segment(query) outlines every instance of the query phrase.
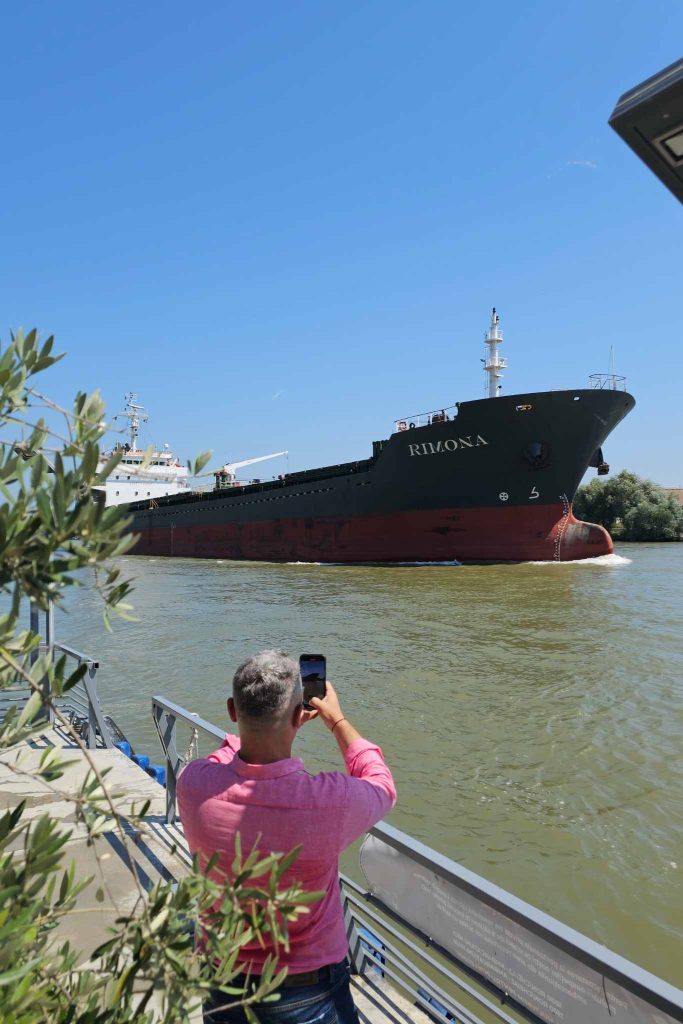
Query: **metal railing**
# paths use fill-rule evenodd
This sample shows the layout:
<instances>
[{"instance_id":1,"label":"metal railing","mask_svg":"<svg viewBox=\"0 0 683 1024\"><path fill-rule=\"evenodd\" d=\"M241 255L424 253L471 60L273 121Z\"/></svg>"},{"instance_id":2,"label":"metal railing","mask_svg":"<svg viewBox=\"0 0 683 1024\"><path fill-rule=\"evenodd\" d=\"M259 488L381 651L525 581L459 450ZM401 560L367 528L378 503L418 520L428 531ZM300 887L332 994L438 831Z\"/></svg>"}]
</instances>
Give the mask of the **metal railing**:
<instances>
[{"instance_id":1,"label":"metal railing","mask_svg":"<svg viewBox=\"0 0 683 1024\"><path fill-rule=\"evenodd\" d=\"M153 718L165 759L166 775L166 822L173 823L176 819L176 788L177 778L185 760L178 752L177 721L183 721L189 725L193 733L200 731L211 736L222 743L226 733L196 714L160 696L156 696L152 698Z\"/></svg>"},{"instance_id":2,"label":"metal railing","mask_svg":"<svg viewBox=\"0 0 683 1024\"><path fill-rule=\"evenodd\" d=\"M36 605L31 604L29 616L31 632L41 637L40 644L30 653L29 663L34 665L41 655L47 655L53 663L62 655L79 665L86 664L85 676L64 695L54 699L54 703L69 720L89 748L93 749L99 746L110 748L114 745L113 739L99 700L96 682L96 676L100 662L67 645L55 642L54 625L54 611L52 603L44 613L44 624L41 628L40 612ZM22 708L30 695L28 685L18 681L16 686L0 690L0 721L11 707ZM50 696L50 676L44 675L42 682L44 696ZM49 706L42 716L51 726L54 722L54 712Z\"/></svg>"},{"instance_id":3,"label":"metal railing","mask_svg":"<svg viewBox=\"0 0 683 1024\"><path fill-rule=\"evenodd\" d=\"M563 1022L567 1024L599 1024L617 1015L622 1024L666 1024L683 1021L683 992L672 986L393 827L382 823L372 828L360 852L359 863L366 885L341 874L340 880L352 968L370 985L387 982L436 1021L452 1020L462 1024ZM152 698L153 715L166 761L168 823L176 819L176 779L185 760L178 754L177 723L221 742L226 734L215 725L161 696Z\"/></svg>"},{"instance_id":4,"label":"metal railing","mask_svg":"<svg viewBox=\"0 0 683 1024\"><path fill-rule=\"evenodd\" d=\"M112 748L114 743L110 730L102 709L97 690L96 676L100 663L85 654L63 644L55 643L53 647L53 659L62 654L75 661L79 665L85 663L86 672L82 680L62 697L56 699L55 703L66 715L89 749L99 747Z\"/></svg>"},{"instance_id":5,"label":"metal railing","mask_svg":"<svg viewBox=\"0 0 683 1024\"><path fill-rule=\"evenodd\" d=\"M394 432L400 432L441 422L451 421L457 418L459 407L459 402L452 406L406 417L394 421Z\"/></svg>"},{"instance_id":6,"label":"metal railing","mask_svg":"<svg viewBox=\"0 0 683 1024\"><path fill-rule=\"evenodd\" d=\"M600 373L589 374L590 388L597 390L615 390L626 391L626 377L621 375Z\"/></svg>"}]
</instances>

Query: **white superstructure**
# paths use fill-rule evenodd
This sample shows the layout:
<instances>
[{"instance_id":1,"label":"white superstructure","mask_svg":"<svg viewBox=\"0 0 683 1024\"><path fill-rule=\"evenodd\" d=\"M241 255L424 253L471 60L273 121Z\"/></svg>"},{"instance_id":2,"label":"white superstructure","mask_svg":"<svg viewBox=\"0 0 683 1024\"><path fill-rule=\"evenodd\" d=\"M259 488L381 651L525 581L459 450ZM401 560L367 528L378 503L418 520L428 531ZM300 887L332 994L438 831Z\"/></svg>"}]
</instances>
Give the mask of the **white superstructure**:
<instances>
[{"instance_id":1,"label":"white superstructure","mask_svg":"<svg viewBox=\"0 0 683 1024\"><path fill-rule=\"evenodd\" d=\"M161 450L144 451L138 447L138 437L141 423L147 422L148 417L143 407L137 403L137 394L129 393L126 397L126 405L124 411L115 416L114 420L125 419L129 421L129 442L117 444L113 449L102 454L101 464L105 463L113 454L121 454L122 458L102 488L97 488L105 493L106 506L158 498L189 490L188 468L180 463L166 443Z\"/></svg>"},{"instance_id":2,"label":"white superstructure","mask_svg":"<svg viewBox=\"0 0 683 1024\"><path fill-rule=\"evenodd\" d=\"M502 387L500 383L502 376L502 370L506 368L506 361L499 354L498 347L503 340L503 336L499 326L500 320L495 307L492 310L489 330L484 339L487 347L484 369L488 377L487 387L488 397L493 398L498 397Z\"/></svg>"}]
</instances>

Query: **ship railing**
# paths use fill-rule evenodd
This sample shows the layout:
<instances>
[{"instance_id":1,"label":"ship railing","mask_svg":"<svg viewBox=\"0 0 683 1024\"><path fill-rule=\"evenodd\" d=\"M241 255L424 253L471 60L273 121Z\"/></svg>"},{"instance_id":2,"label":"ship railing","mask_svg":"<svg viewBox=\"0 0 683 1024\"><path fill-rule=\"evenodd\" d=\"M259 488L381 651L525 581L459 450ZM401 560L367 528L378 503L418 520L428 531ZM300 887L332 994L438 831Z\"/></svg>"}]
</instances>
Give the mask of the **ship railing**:
<instances>
[{"instance_id":1,"label":"ship railing","mask_svg":"<svg viewBox=\"0 0 683 1024\"><path fill-rule=\"evenodd\" d=\"M365 996L376 992L377 1020L400 1021L415 1020L404 1011L384 1012L388 990L422 1011L427 1019L468 1024L562 1022L566 1024L608 1024L616 1013L621 1024L666 1024L683 1021L683 991L672 986L392 826L381 823L372 828L361 845L347 852L340 884L352 968ZM176 782L182 768L207 740L214 746L225 738L224 730L168 699L157 695L152 700L152 712L166 761L166 819L170 823L176 820ZM186 756L180 755L189 736Z\"/></svg>"},{"instance_id":2,"label":"ship railing","mask_svg":"<svg viewBox=\"0 0 683 1024\"><path fill-rule=\"evenodd\" d=\"M590 388L597 390L613 390L626 391L626 377L621 375L600 373L589 374Z\"/></svg>"},{"instance_id":3,"label":"ship railing","mask_svg":"<svg viewBox=\"0 0 683 1024\"><path fill-rule=\"evenodd\" d=\"M29 614L29 629L35 634L40 636L40 642L30 655L30 664L35 664L39 657L46 655L53 664L62 656L74 667L85 665L84 675L77 684L64 694L53 699L53 703L69 721L88 748L104 747L109 748L114 747L114 741L100 703L97 688L97 673L100 663L88 655L65 644L56 642L54 634L54 609L52 603L43 613L43 623L37 605L31 603ZM17 679L13 686L0 690L0 722L11 708L15 708L20 712L31 694L30 686L21 679ZM48 705L42 717L52 725L59 727L53 708ZM51 696L50 679L46 673L41 684L45 696Z\"/></svg>"},{"instance_id":4,"label":"ship railing","mask_svg":"<svg viewBox=\"0 0 683 1024\"><path fill-rule=\"evenodd\" d=\"M414 414L394 421L394 432L400 432L437 423L457 419L459 404L457 403L452 406L418 414Z\"/></svg>"}]
</instances>

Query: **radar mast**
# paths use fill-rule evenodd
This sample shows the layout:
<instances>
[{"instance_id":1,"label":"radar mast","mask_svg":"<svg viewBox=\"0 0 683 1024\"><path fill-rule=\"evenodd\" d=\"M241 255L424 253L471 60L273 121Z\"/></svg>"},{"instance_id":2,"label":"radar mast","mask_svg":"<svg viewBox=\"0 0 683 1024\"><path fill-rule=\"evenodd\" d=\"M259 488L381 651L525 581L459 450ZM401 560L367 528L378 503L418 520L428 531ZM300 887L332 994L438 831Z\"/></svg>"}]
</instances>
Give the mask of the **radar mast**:
<instances>
[{"instance_id":1,"label":"radar mast","mask_svg":"<svg viewBox=\"0 0 683 1024\"><path fill-rule=\"evenodd\" d=\"M495 307L493 306L489 330L485 337L485 344L487 348L484 368L488 378L487 386L488 398L498 397L503 386L499 383L502 378L502 370L507 367L506 361L499 356L498 346L504 339L499 325L500 319Z\"/></svg>"},{"instance_id":2,"label":"radar mast","mask_svg":"<svg viewBox=\"0 0 683 1024\"><path fill-rule=\"evenodd\" d=\"M130 442L130 447L133 451L137 450L137 439L139 434L140 424L148 422L148 416L145 409L142 405L137 404L137 393L129 393L125 396L126 402L124 411L114 416L114 420L125 418L129 420Z\"/></svg>"}]
</instances>

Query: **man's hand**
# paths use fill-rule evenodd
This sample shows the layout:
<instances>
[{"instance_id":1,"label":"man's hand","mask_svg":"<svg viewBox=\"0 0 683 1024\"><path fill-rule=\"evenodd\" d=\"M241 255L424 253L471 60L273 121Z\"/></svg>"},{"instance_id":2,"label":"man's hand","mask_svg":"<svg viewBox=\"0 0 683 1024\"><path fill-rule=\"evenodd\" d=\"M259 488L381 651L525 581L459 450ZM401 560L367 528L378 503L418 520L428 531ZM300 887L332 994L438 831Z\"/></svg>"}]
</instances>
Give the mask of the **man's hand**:
<instances>
[{"instance_id":1,"label":"man's hand","mask_svg":"<svg viewBox=\"0 0 683 1024\"><path fill-rule=\"evenodd\" d=\"M302 706L300 725L303 725L312 720L318 717L319 712L316 710L309 710Z\"/></svg>"},{"instance_id":2,"label":"man's hand","mask_svg":"<svg viewBox=\"0 0 683 1024\"><path fill-rule=\"evenodd\" d=\"M328 730L331 730L338 721L344 718L336 692L331 682L327 679L326 686L326 693L324 698L312 697L309 702L319 715Z\"/></svg>"}]
</instances>

